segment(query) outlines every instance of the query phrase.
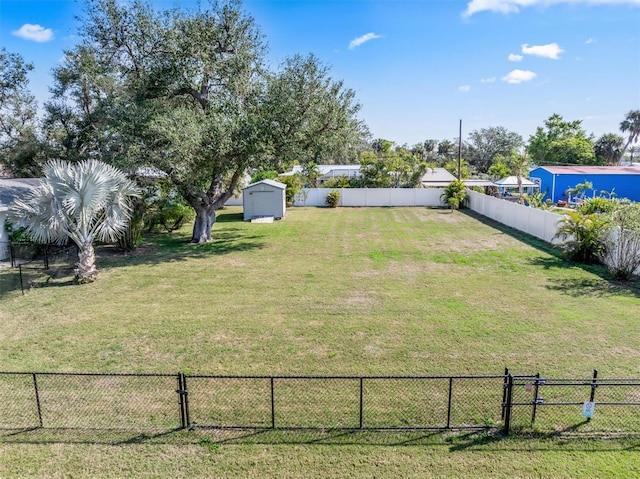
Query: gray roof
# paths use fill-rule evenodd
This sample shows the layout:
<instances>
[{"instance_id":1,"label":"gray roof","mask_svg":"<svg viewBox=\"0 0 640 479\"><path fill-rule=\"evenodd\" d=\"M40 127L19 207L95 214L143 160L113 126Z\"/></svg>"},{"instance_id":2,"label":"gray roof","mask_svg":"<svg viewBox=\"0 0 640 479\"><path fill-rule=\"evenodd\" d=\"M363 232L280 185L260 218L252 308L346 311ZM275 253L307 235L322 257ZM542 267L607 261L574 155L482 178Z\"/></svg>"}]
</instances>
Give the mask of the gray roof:
<instances>
[{"instance_id":1,"label":"gray roof","mask_svg":"<svg viewBox=\"0 0 640 479\"><path fill-rule=\"evenodd\" d=\"M423 176L421 181L424 186L446 186L451 182L456 180L457 178L444 168L434 168L427 171Z\"/></svg>"},{"instance_id":2,"label":"gray roof","mask_svg":"<svg viewBox=\"0 0 640 479\"><path fill-rule=\"evenodd\" d=\"M266 184L277 188L284 189L286 188L286 184L278 182L273 180L267 179L266 179L251 184L244 188L242 189L246 189L254 186L260 184Z\"/></svg>"},{"instance_id":3,"label":"gray roof","mask_svg":"<svg viewBox=\"0 0 640 479\"><path fill-rule=\"evenodd\" d=\"M21 179L0 179L0 210L6 210L13 201L14 199L22 197L31 190L37 187L42 183L42 179L34 178L25 178Z\"/></svg>"}]
</instances>

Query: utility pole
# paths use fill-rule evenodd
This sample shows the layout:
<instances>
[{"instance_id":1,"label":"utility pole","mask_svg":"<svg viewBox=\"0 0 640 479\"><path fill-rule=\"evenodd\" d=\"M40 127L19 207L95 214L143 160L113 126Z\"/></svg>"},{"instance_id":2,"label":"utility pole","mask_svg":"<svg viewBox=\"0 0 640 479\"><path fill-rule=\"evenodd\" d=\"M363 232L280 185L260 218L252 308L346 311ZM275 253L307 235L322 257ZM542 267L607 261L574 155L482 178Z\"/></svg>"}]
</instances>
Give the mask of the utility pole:
<instances>
[{"instance_id":1,"label":"utility pole","mask_svg":"<svg viewBox=\"0 0 640 479\"><path fill-rule=\"evenodd\" d=\"M459 134L458 155L458 159L457 178L459 180L461 180L461 146L462 126L462 121L460 118L459 125Z\"/></svg>"}]
</instances>

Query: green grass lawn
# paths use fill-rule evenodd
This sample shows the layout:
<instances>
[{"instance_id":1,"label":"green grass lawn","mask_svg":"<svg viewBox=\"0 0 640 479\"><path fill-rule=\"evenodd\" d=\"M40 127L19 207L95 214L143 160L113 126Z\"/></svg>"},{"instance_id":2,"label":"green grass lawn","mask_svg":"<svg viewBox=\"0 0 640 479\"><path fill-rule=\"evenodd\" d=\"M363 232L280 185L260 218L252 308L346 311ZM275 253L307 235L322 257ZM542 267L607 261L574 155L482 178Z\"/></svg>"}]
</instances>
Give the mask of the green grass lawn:
<instances>
[{"instance_id":1,"label":"green grass lawn","mask_svg":"<svg viewBox=\"0 0 640 479\"><path fill-rule=\"evenodd\" d=\"M14 270L0 269L0 369L7 371L140 372L154 373L314 375L396 375L501 374L506 365L516 374L541 372L545 376L586 377L596 367L602 377L640 376L640 291L637 286L612 282L604 269L567 263L546 245L464 213L420 208L289 208L286 219L272 224L244 224L240 208L222 210L214 229L214 241L206 245L188 245L189 228L170 235L154 235L135 253L122 255L99 249L100 276L96 284L71 286L69 276L56 277L22 295ZM637 477L638 444L615 441L573 441L533 440L469 441L464 439L378 443L365 440L341 445L306 440L285 444L181 440L171 443L118 446L99 444L0 444L0 476L100 476L109 477L142 474L173 477L182 472L220 477L310 477L310 467L321 477L458 477L473 466L474 477Z\"/></svg>"}]
</instances>

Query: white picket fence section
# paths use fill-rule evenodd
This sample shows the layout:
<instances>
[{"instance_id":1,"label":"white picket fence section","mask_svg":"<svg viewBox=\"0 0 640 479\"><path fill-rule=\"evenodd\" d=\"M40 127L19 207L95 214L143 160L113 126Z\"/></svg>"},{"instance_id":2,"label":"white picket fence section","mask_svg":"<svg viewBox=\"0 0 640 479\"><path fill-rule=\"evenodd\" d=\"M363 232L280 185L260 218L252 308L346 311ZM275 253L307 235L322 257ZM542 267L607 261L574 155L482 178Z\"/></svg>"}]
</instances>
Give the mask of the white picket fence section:
<instances>
[{"instance_id":1,"label":"white picket fence section","mask_svg":"<svg viewBox=\"0 0 640 479\"><path fill-rule=\"evenodd\" d=\"M558 228L557 224L564 215L522 205L502 199L486 195L473 191L468 191L469 197L469 207L474 211L493 220L505 225L523 232L552 244L556 244L560 242L555 236Z\"/></svg>"}]
</instances>

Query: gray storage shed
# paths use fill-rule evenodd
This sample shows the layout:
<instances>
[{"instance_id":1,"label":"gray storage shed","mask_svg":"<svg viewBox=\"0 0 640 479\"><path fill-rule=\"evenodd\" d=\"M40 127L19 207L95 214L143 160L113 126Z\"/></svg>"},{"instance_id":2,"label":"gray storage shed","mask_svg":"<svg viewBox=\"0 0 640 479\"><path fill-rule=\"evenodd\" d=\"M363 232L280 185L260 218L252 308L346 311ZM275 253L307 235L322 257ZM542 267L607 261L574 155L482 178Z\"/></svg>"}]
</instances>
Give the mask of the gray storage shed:
<instances>
[{"instance_id":1,"label":"gray storage shed","mask_svg":"<svg viewBox=\"0 0 640 479\"><path fill-rule=\"evenodd\" d=\"M267 179L249 185L243 189L243 201L244 221L250 221L256 218L272 217L279 220L285 216L286 208L286 194L285 196L286 185L279 182Z\"/></svg>"}]
</instances>

